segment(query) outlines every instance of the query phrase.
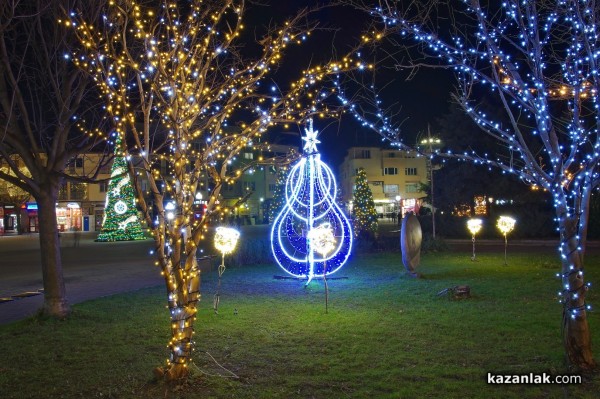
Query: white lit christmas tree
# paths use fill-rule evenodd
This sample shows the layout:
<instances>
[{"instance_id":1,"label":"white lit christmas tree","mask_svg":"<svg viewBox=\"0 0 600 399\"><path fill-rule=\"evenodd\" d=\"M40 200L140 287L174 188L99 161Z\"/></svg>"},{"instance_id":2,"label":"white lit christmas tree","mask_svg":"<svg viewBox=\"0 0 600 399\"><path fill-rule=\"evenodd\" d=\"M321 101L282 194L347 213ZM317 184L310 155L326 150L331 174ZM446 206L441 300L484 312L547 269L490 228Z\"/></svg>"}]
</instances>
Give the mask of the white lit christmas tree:
<instances>
[{"instance_id":1,"label":"white lit christmas tree","mask_svg":"<svg viewBox=\"0 0 600 399\"><path fill-rule=\"evenodd\" d=\"M103 222L101 231L96 240L104 242L115 241L141 240L146 238L141 228L140 222L138 217L134 192L127 170L127 166L125 158L119 155L121 140L119 135L116 135L115 146L115 155L111 171L111 178L108 185L107 195Z\"/></svg>"},{"instance_id":2,"label":"white lit christmas tree","mask_svg":"<svg viewBox=\"0 0 600 399\"><path fill-rule=\"evenodd\" d=\"M316 148L318 131L314 131L310 120L304 141L304 155L292 168L286 181L285 192L286 203L274 221L271 233L272 252L277 262L287 273L300 278L305 278L310 282L313 278L333 274L342 267L349 257L352 245L352 231L350 222L336 203L336 183L331 169L321 161L321 157ZM307 238L309 232L324 223L328 223L335 237L335 246L325 254L319 253Z\"/></svg>"}]
</instances>

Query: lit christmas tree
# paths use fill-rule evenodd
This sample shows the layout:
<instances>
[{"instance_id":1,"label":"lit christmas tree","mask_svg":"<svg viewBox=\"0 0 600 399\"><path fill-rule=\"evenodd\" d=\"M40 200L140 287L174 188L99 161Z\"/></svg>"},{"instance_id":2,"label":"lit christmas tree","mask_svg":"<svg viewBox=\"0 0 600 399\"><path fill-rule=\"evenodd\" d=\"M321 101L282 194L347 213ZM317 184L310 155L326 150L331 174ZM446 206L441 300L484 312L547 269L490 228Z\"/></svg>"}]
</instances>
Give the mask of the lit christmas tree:
<instances>
[{"instance_id":1,"label":"lit christmas tree","mask_svg":"<svg viewBox=\"0 0 600 399\"><path fill-rule=\"evenodd\" d=\"M312 120L304 138L304 155L290 171L286 181L285 192L286 203L274 222L271 233L272 252L277 262L285 271L293 276L308 279L307 284L314 278L335 273L348 259L352 245L352 231L351 224L336 203L337 186L331 169L321 160L316 148L318 132L312 130ZM320 254L308 238L308 232L325 225L332 230L336 245L325 254Z\"/></svg>"},{"instance_id":2,"label":"lit christmas tree","mask_svg":"<svg viewBox=\"0 0 600 399\"><path fill-rule=\"evenodd\" d=\"M119 155L121 140L118 134L115 143L115 155L111 171L111 177L108 186L104 217L101 231L96 240L104 242L115 241L141 240L146 238L142 230L137 214L135 195L127 170L127 166L125 158Z\"/></svg>"},{"instance_id":3,"label":"lit christmas tree","mask_svg":"<svg viewBox=\"0 0 600 399\"><path fill-rule=\"evenodd\" d=\"M273 197L269 206L269 210L268 214L269 218L269 221L273 221L283 208L285 203L285 190L287 175L289 170L287 166L282 166L277 169L277 175L275 189L273 193Z\"/></svg>"},{"instance_id":4,"label":"lit christmas tree","mask_svg":"<svg viewBox=\"0 0 600 399\"><path fill-rule=\"evenodd\" d=\"M368 184L366 173L363 168L359 168L357 174L355 181L355 185L356 187L353 194L353 206L352 210L354 230L357 237L362 236L369 238L375 238L377 234L378 228L377 212L376 211L372 192Z\"/></svg>"}]
</instances>

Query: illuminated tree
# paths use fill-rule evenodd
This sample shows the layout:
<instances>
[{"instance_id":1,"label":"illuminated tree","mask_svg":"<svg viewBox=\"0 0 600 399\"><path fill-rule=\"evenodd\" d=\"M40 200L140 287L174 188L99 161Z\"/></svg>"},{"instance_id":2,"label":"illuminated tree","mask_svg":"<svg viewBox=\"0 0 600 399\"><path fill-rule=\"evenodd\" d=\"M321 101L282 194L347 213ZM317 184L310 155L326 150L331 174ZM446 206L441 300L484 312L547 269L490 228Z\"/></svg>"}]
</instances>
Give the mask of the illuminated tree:
<instances>
[{"instance_id":1,"label":"illuminated tree","mask_svg":"<svg viewBox=\"0 0 600 399\"><path fill-rule=\"evenodd\" d=\"M364 168L359 168L356 175L355 182L355 188L353 192L353 205L352 209L354 232L357 237L363 237L372 239L376 238L378 230L378 219L372 192L368 184L366 173Z\"/></svg>"},{"instance_id":2,"label":"illuminated tree","mask_svg":"<svg viewBox=\"0 0 600 399\"><path fill-rule=\"evenodd\" d=\"M131 182L125 157L118 155L121 151L121 138L117 135L115 142L115 154L113 163L111 169L111 178L108 185L106 202L101 231L96 240L97 241L114 241L141 240L146 238L140 224L136 202L135 193Z\"/></svg>"},{"instance_id":3,"label":"illuminated tree","mask_svg":"<svg viewBox=\"0 0 600 399\"><path fill-rule=\"evenodd\" d=\"M96 110L97 93L93 92L90 80L64 56L73 37L66 28L55 23L65 7L82 4L90 11L90 19L94 19L95 1L59 0L50 2L38 1L3 0L0 4L0 163L4 166L0 171L0 178L33 196L38 206L40 250L44 292L43 313L63 319L69 314L70 309L67 298L63 276L57 225L56 206L60 186L66 180L82 182L90 181L99 170L95 168L85 169L85 175L70 175L65 165L77 155L87 152L105 138L99 131L83 134L84 126L100 127L101 121Z\"/></svg>"},{"instance_id":4,"label":"illuminated tree","mask_svg":"<svg viewBox=\"0 0 600 399\"><path fill-rule=\"evenodd\" d=\"M558 276L562 279L561 302L564 307L562 325L565 350L571 365L582 370L591 370L596 366L591 350L586 301L587 285L584 280L584 259L591 195L600 183L598 164L600 157L600 116L599 112L600 76L598 68L600 11L596 2L583 0L537 1L508 0L489 5L478 0L454 1L443 14L438 7L419 8L424 2L415 2L401 10L398 2L381 1L378 8L361 7L376 17L385 31L398 33L393 44L416 43L419 56L397 67L442 66L455 70L458 84L456 99L471 118L502 148L495 157L469 150L459 154L439 154L448 157L456 157L518 176L523 182L539 187L550 193L553 199L560 240L559 250L562 269ZM369 126L402 147L397 130L387 124L390 120L383 117ZM504 114L503 119L493 119L480 108L483 96L494 97ZM438 11L445 22L439 23L434 18ZM367 118L363 114L356 117L366 122ZM439 31L431 30L431 26L438 26ZM440 27L448 26L447 32Z\"/></svg>"},{"instance_id":5,"label":"illuminated tree","mask_svg":"<svg viewBox=\"0 0 600 399\"><path fill-rule=\"evenodd\" d=\"M289 170L287 166L282 166L277 169L275 188L269 207L269 221L272 222L283 207L285 203L285 185L287 177Z\"/></svg>"},{"instance_id":6,"label":"illuminated tree","mask_svg":"<svg viewBox=\"0 0 600 399\"><path fill-rule=\"evenodd\" d=\"M140 186L136 183L136 196L155 240L157 260L167 288L172 338L169 344L169 357L166 367L155 370L169 380L186 377L192 354L194 325L200 293L199 271L196 262L196 250L207 229L206 222L215 214L226 214L230 211L220 203L219 197L223 184L232 184L242 175L244 168L236 167L235 157L245 148L257 148L265 131L275 124L301 121L311 115L336 116L335 108L320 108L319 104L331 95L331 91L317 88L328 76L352 68L371 68L359 60L348 57L303 71L300 78L285 91L267 79L283 59L284 50L307 39L313 27L303 11L276 29L268 29L258 43L249 43L243 39L243 19L246 9L244 0L194 0L187 2L159 1L155 8L148 8L145 3L128 0L116 0L109 3L105 22L100 26L90 25L83 11L73 10L64 24L75 27L81 43L80 50L72 57L78 66L91 74L104 94L107 109L117 129L129 142L128 154L140 158L140 166L128 165L133 180L138 183L141 176L147 181L157 219L151 220L150 210ZM195 195L207 175L210 185L206 211L200 220L192 218ZM167 218L164 202L167 197L174 208ZM232 121L237 121L237 129L226 129Z\"/></svg>"}]
</instances>

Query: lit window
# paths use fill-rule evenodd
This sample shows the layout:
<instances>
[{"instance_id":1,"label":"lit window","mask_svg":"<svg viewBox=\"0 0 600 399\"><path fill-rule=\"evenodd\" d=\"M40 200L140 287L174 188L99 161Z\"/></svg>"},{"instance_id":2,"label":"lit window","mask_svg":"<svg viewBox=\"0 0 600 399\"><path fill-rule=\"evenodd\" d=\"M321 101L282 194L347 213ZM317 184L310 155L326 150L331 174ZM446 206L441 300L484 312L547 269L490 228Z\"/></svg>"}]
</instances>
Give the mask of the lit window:
<instances>
[{"instance_id":1,"label":"lit window","mask_svg":"<svg viewBox=\"0 0 600 399\"><path fill-rule=\"evenodd\" d=\"M419 192L419 183L407 183L405 186L405 192L408 193L415 193Z\"/></svg>"},{"instance_id":2,"label":"lit window","mask_svg":"<svg viewBox=\"0 0 600 399\"><path fill-rule=\"evenodd\" d=\"M384 193L393 194L395 194L399 192L399 185L395 184L385 184L384 187Z\"/></svg>"}]
</instances>

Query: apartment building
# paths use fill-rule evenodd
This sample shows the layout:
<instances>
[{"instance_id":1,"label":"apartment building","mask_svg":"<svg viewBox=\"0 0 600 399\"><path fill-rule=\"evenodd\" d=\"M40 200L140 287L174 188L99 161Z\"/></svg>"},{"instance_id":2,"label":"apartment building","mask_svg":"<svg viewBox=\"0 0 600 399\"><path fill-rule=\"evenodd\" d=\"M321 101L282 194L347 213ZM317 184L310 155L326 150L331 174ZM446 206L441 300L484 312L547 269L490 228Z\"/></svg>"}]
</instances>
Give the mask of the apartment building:
<instances>
[{"instance_id":1,"label":"apartment building","mask_svg":"<svg viewBox=\"0 0 600 399\"><path fill-rule=\"evenodd\" d=\"M356 174L359 168L363 168L366 173L368 182L373 195L377 212L380 218L391 218L393 214L397 215L400 211L404 214L411 211L418 212L426 193L420 192L420 184L428 181L429 175L428 164L426 158L415 153L396 149L386 149L375 147L351 147L345 157L339 170L341 194L341 200L350 212L352 208L352 201Z\"/></svg>"}]
</instances>

